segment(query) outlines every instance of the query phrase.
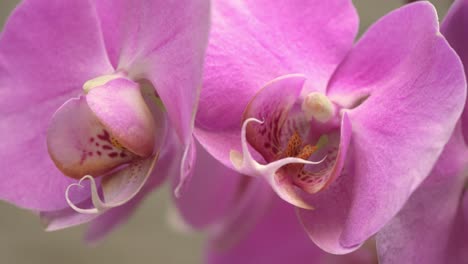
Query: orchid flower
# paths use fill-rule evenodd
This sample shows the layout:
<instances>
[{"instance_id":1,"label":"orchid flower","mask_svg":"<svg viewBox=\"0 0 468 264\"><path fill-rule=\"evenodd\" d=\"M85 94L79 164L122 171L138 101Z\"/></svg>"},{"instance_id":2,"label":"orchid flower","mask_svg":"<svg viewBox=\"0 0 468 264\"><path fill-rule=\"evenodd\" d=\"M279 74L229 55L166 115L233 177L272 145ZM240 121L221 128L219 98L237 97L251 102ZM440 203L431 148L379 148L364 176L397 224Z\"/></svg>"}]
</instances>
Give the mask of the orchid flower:
<instances>
[{"instance_id":1,"label":"orchid flower","mask_svg":"<svg viewBox=\"0 0 468 264\"><path fill-rule=\"evenodd\" d=\"M257 185L266 185L285 201L295 206L299 220L312 241L326 252L344 254L355 250L393 218L420 184L428 175L449 139L461 114L466 96L466 82L460 60L440 33L435 9L427 2L414 3L393 11L376 22L354 45L359 20L350 0L315 1L289 0L270 1L258 0L230 1L219 0L213 2L213 21L205 65L205 75L195 127L195 135L207 152L233 171L220 170L216 179L197 181L213 187L199 191L193 188L190 195L180 200L178 206L184 219L195 227L215 229L235 220L228 237L237 237L254 225L242 221L256 223L269 200L262 191L250 191ZM213 205L215 212L206 214L188 207L188 202L195 194ZM222 183L231 181L233 172L249 176L245 181L232 185ZM227 195L230 199L218 197L212 193ZM235 201L244 206L229 206ZM212 168L204 173L216 173Z\"/></svg>"},{"instance_id":2,"label":"orchid flower","mask_svg":"<svg viewBox=\"0 0 468 264\"><path fill-rule=\"evenodd\" d=\"M407 263L411 264L416 263L436 264L443 263L468 263L468 196L466 191L468 179L468 147L467 143L468 135L468 111L465 105L465 109L457 127L439 160L428 177L411 197L405 206L399 213L377 236L377 246L381 263L386 264ZM454 3L443 23L441 30L461 58L466 71L468 64L468 0L459 0Z\"/></svg>"},{"instance_id":3,"label":"orchid flower","mask_svg":"<svg viewBox=\"0 0 468 264\"><path fill-rule=\"evenodd\" d=\"M184 1L140 0L77 0L65 1L25 0L13 11L0 38L0 92L2 99L0 106L2 148L0 160L3 170L1 175L0 198L21 207L39 212L49 231L59 229L93 220L87 236L90 241L98 239L127 217L144 197L171 175L180 176L179 190L188 177L195 152L191 146L194 117L201 80L201 72L209 25L209 2L204 0Z\"/></svg>"}]
</instances>

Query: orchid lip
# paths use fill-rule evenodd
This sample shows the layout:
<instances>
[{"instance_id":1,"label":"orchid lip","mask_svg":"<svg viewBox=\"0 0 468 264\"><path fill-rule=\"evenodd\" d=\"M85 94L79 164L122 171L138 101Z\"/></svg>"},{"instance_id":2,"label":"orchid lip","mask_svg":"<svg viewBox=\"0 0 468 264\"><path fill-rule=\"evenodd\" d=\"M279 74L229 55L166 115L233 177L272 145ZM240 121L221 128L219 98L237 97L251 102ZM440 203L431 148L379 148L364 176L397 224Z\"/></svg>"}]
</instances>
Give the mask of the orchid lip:
<instances>
[{"instance_id":1,"label":"orchid lip","mask_svg":"<svg viewBox=\"0 0 468 264\"><path fill-rule=\"evenodd\" d=\"M69 100L57 110L52 119L47 132L47 146L51 158L62 173L79 181L68 186L65 192L65 197L68 204L74 211L84 214L97 214L124 204L134 197L141 189L151 174L157 161L167 133L166 114L165 109L159 102L154 88L150 89L128 79L119 73L101 76L84 83L84 89L86 94ZM83 188L84 181L89 181L91 198L93 208L80 208L70 199L72 190ZM102 177L99 182L94 179L98 177Z\"/></svg>"},{"instance_id":2,"label":"orchid lip","mask_svg":"<svg viewBox=\"0 0 468 264\"><path fill-rule=\"evenodd\" d=\"M288 157L280 159L264 165L257 162L252 156L248 148L249 148L246 136L247 125L251 122L261 124L264 122L255 118L249 118L243 122L241 136L242 144L242 153L232 150L230 154L232 164L240 173L255 177L264 177L272 185L275 192L282 198L298 207L306 209L313 209L313 207L305 201L293 190L289 188L281 189L283 188L277 188L277 171L281 168L289 164L301 164L314 165L322 163L327 157L326 156L318 161L311 161L293 157ZM293 188L295 187L291 186L289 187Z\"/></svg>"},{"instance_id":3,"label":"orchid lip","mask_svg":"<svg viewBox=\"0 0 468 264\"><path fill-rule=\"evenodd\" d=\"M258 176L267 175L275 172L279 169L285 165L293 163L307 164L312 165L319 164L325 160L326 156L320 161L310 161L298 158L289 157L269 163L265 165L258 163L252 156L248 148L248 143L246 139L246 129L247 125L251 122L262 124L264 122L255 118L248 118L244 123L242 127L242 154L234 150L230 152L231 161L235 168L240 172L247 175L254 176Z\"/></svg>"},{"instance_id":4,"label":"orchid lip","mask_svg":"<svg viewBox=\"0 0 468 264\"><path fill-rule=\"evenodd\" d=\"M241 152L230 150L230 160L234 168L241 173L250 176L264 178L282 199L300 208L309 209L313 208L305 199L311 194L315 194L330 186L340 172L343 165L347 143L341 141L342 126L347 113L341 114L340 106L323 93L313 91L303 97L303 87L306 79L299 75L285 75L268 82L251 100L244 111L244 119L241 129ZM266 163L259 163L249 147L256 151Z\"/></svg>"},{"instance_id":5,"label":"orchid lip","mask_svg":"<svg viewBox=\"0 0 468 264\"><path fill-rule=\"evenodd\" d=\"M74 183L68 186L65 192L65 197L68 204L72 209L79 213L86 214L94 214L101 213L109 209L123 205L133 198L143 187L154 168L159 156L158 153L151 158L143 160L139 160L129 165L125 168L106 176L107 178L104 179L101 184L103 192L104 200L100 198L97 184L93 176L87 175L80 179L78 183ZM83 188L82 181L89 180L91 188L91 198L94 208L80 208L73 203L70 198L70 190L75 187ZM134 186L125 182L128 181L133 181L137 183ZM127 177L127 172L131 176ZM129 186L125 186L126 183Z\"/></svg>"}]
</instances>

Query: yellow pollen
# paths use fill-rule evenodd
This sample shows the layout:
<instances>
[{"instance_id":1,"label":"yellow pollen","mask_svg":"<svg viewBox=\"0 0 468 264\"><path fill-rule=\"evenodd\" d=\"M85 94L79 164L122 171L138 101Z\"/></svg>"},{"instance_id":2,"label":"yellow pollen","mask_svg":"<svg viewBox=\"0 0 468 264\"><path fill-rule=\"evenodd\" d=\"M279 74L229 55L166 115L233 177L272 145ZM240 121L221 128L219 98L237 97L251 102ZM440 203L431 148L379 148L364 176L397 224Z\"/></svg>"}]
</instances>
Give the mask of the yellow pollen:
<instances>
[{"instance_id":1,"label":"yellow pollen","mask_svg":"<svg viewBox=\"0 0 468 264\"><path fill-rule=\"evenodd\" d=\"M279 158L294 157L306 160L308 160L311 156L314 153L328 142L328 138L325 134L319 138L319 140L315 146L308 144L302 147L303 141L301 137L297 131L289 138L288 143L285 149L279 156ZM305 164L288 164L283 167L287 169L302 170Z\"/></svg>"},{"instance_id":2,"label":"yellow pollen","mask_svg":"<svg viewBox=\"0 0 468 264\"><path fill-rule=\"evenodd\" d=\"M302 139L298 133L297 130L290 138L288 141L287 147L283 153L284 157L291 157L296 155L300 146L303 144Z\"/></svg>"}]
</instances>

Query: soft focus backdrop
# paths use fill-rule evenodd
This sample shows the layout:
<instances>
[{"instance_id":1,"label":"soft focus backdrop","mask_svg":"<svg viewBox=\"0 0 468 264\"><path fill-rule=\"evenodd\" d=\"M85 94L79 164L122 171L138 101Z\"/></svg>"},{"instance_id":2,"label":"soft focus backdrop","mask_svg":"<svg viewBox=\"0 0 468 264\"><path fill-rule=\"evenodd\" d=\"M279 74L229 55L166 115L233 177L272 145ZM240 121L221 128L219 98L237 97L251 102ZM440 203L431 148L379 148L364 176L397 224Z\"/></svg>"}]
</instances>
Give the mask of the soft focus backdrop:
<instances>
[{"instance_id":1,"label":"soft focus backdrop","mask_svg":"<svg viewBox=\"0 0 468 264\"><path fill-rule=\"evenodd\" d=\"M57 232L44 232L38 218L30 212L18 209L13 206L0 202L0 264L29 264L33 263L48 264L76 264L101 263L124 264L133 263L137 264L152 263L170 264L175 263L184 263L193 264L202 263L202 234L183 234L173 231L167 223L168 213L171 209L169 189L165 188L151 195L127 224L123 225L100 244L92 247L84 244L81 239L85 227L79 227ZM361 32L377 19L386 13L402 4L402 0L353 0L361 16ZM19 0L0 0L0 29ZM440 18L444 16L450 4L451 0L432 0L438 9Z\"/></svg>"}]
</instances>

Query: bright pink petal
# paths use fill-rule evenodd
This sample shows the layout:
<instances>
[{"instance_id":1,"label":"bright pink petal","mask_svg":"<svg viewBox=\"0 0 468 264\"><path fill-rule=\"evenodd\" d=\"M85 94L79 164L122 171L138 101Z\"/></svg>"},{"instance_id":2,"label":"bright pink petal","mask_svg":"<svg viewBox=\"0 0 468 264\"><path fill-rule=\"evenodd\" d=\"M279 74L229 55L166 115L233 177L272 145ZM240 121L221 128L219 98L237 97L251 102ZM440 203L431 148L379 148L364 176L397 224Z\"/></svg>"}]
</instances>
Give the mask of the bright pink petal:
<instances>
[{"instance_id":1,"label":"bright pink petal","mask_svg":"<svg viewBox=\"0 0 468 264\"><path fill-rule=\"evenodd\" d=\"M148 157L153 153L156 140L157 137L161 137L161 131L157 131L155 122L151 112L142 96L138 84L130 80L123 78L110 81L103 85L94 88L87 94L86 99L90 108L102 124L108 129L110 134L114 138L124 147L130 151L142 157Z\"/></svg>"},{"instance_id":2,"label":"bright pink petal","mask_svg":"<svg viewBox=\"0 0 468 264\"><path fill-rule=\"evenodd\" d=\"M468 1L464 0L457 0L452 6L444 20L444 21L441 27L441 30L443 34L447 39L450 44L455 50L460 57L466 69L468 66ZM468 140L468 105L465 103L465 108L461 120L465 140ZM467 69L465 72L468 73Z\"/></svg>"},{"instance_id":3,"label":"bright pink petal","mask_svg":"<svg viewBox=\"0 0 468 264\"><path fill-rule=\"evenodd\" d=\"M137 157L124 149L117 148L112 144L110 135L108 131L96 117L88 105L85 97L81 97L68 100L62 107L60 107L52 118L47 133L47 140L48 152L51 158L62 173L73 178L79 179L86 175L99 176L118 166L136 159Z\"/></svg>"},{"instance_id":4,"label":"bright pink petal","mask_svg":"<svg viewBox=\"0 0 468 264\"><path fill-rule=\"evenodd\" d=\"M6 25L0 40L0 95L2 99L0 106L0 136L2 140L0 155L0 165L3 169L1 174L0 197L19 206L39 210L53 210L65 207L66 203L63 193L72 180L66 177L57 169L47 153L46 132L50 119L56 110L67 100L80 93L84 82L97 76L111 73L113 69L108 60L101 36L99 22L90 1L31 1L27 0L22 2L13 13Z\"/></svg>"},{"instance_id":5,"label":"bright pink petal","mask_svg":"<svg viewBox=\"0 0 468 264\"><path fill-rule=\"evenodd\" d=\"M304 232L296 217L293 208L283 201L273 197L272 205L263 213L259 220L247 234L238 243L226 248L221 248L217 241L211 241L208 246L207 251L207 263L211 264L266 263L272 264L281 263L292 263L299 264L303 263L332 264L352 264L369 264L374 263L374 257L372 253L364 249L351 255L343 256L335 256L325 253L312 243Z\"/></svg>"},{"instance_id":6,"label":"bright pink petal","mask_svg":"<svg viewBox=\"0 0 468 264\"><path fill-rule=\"evenodd\" d=\"M377 234L377 244L379 252L379 258L382 264L415 263L435 264L444 263L466 263L467 257L468 219L464 218L462 206L465 184L468 177L467 171L468 167L468 149L461 133L461 129L457 129L428 178L420 186L411 197L405 206L394 219Z\"/></svg>"},{"instance_id":7,"label":"bright pink petal","mask_svg":"<svg viewBox=\"0 0 468 264\"><path fill-rule=\"evenodd\" d=\"M229 164L229 150L238 148L241 125L239 121L248 103L259 89L271 80L286 74L302 73L310 80L316 90L324 90L327 82L336 67L351 47L357 28L357 16L351 1L344 0L312 1L295 0L261 1L224 1L214 1L213 14L213 21L206 61L204 81L196 124L197 128L196 132L197 138L217 159Z\"/></svg>"},{"instance_id":8,"label":"bright pink petal","mask_svg":"<svg viewBox=\"0 0 468 264\"><path fill-rule=\"evenodd\" d=\"M130 76L137 79L143 78L151 81L162 100L181 140L186 146L189 144L193 125L193 117L201 81L201 73L209 26L209 1L205 0L187 1L144 0L140 1L118 0L103 0L96 3L102 25L106 46L114 64L119 69L129 72Z\"/></svg>"},{"instance_id":9,"label":"bright pink petal","mask_svg":"<svg viewBox=\"0 0 468 264\"><path fill-rule=\"evenodd\" d=\"M191 145L195 114L201 81L203 63L208 36L210 13L210 2L206 0L175 1L153 0L132 1L126 0L106 0L97 2L97 9L103 26L103 32L110 57L118 68L129 73L133 79L148 79L155 88L167 111L170 120L186 150L181 163L181 169L180 182L176 190L177 195L188 178L190 169L192 166L193 154Z\"/></svg>"},{"instance_id":10,"label":"bright pink petal","mask_svg":"<svg viewBox=\"0 0 468 264\"><path fill-rule=\"evenodd\" d=\"M349 111L349 117L353 131L352 142L348 155L350 161L345 164L344 174L339 177L340 181L333 185L328 190L314 198L315 212L301 212L302 220L312 239L321 247L329 252L342 253L352 251L386 224L403 206L411 194L429 173L449 138L457 120L461 113L466 93L466 86L460 62L438 31L436 11L429 3L422 2L406 6L386 16L376 23L363 37L335 74L328 92L331 98L345 105L356 104L347 100L355 95L368 93L369 97L360 105Z\"/></svg>"}]
</instances>

